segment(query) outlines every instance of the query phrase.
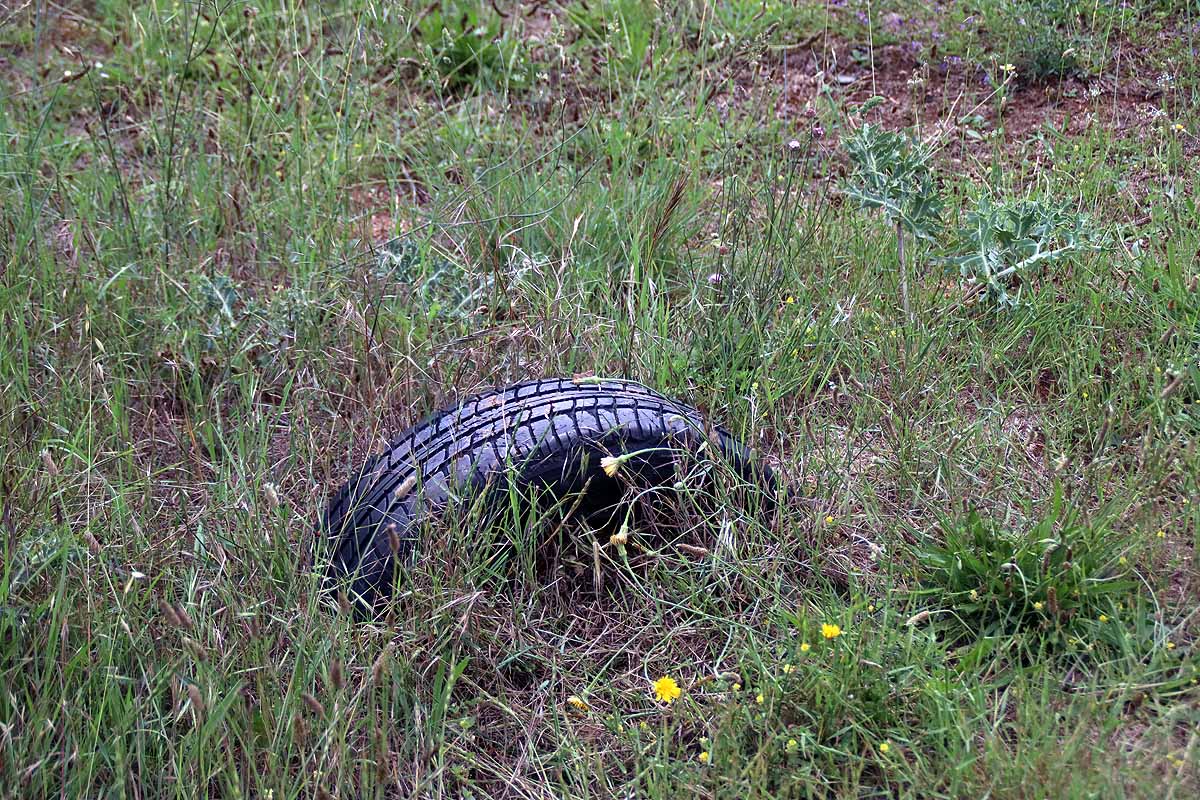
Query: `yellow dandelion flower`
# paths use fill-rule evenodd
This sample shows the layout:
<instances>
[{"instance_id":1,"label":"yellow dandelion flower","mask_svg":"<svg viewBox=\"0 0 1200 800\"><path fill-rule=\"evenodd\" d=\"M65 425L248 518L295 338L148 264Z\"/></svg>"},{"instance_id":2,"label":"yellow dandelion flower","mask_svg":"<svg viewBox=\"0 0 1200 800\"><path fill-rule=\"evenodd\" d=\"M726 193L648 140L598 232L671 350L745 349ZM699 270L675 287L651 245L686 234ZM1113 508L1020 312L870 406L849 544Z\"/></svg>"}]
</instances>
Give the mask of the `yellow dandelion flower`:
<instances>
[{"instance_id":1,"label":"yellow dandelion flower","mask_svg":"<svg viewBox=\"0 0 1200 800\"><path fill-rule=\"evenodd\" d=\"M589 704L577 695L572 695L567 698L566 702L571 706L580 711L586 711L590 709Z\"/></svg>"},{"instance_id":2,"label":"yellow dandelion flower","mask_svg":"<svg viewBox=\"0 0 1200 800\"><path fill-rule=\"evenodd\" d=\"M1044 603L1040 601L1036 601L1034 605L1035 610L1041 611L1044 607Z\"/></svg>"},{"instance_id":3,"label":"yellow dandelion flower","mask_svg":"<svg viewBox=\"0 0 1200 800\"><path fill-rule=\"evenodd\" d=\"M797 752L798 748L798 742L795 738L790 738L786 744L786 751L789 753L793 753Z\"/></svg>"},{"instance_id":4,"label":"yellow dandelion flower","mask_svg":"<svg viewBox=\"0 0 1200 800\"><path fill-rule=\"evenodd\" d=\"M1165 538L1166 534L1164 530L1161 529L1156 532L1156 537L1161 539Z\"/></svg>"},{"instance_id":5,"label":"yellow dandelion flower","mask_svg":"<svg viewBox=\"0 0 1200 800\"><path fill-rule=\"evenodd\" d=\"M789 663L783 664L781 669L784 674L791 674L796 670L795 666Z\"/></svg>"},{"instance_id":6,"label":"yellow dandelion flower","mask_svg":"<svg viewBox=\"0 0 1200 800\"><path fill-rule=\"evenodd\" d=\"M811 645L807 642L802 642L800 646L801 652L806 653L811 649Z\"/></svg>"},{"instance_id":7,"label":"yellow dandelion flower","mask_svg":"<svg viewBox=\"0 0 1200 800\"><path fill-rule=\"evenodd\" d=\"M825 523L828 524L833 524L835 520L833 516L828 514L825 518Z\"/></svg>"},{"instance_id":8,"label":"yellow dandelion flower","mask_svg":"<svg viewBox=\"0 0 1200 800\"><path fill-rule=\"evenodd\" d=\"M1103 623L1107 623L1109 620L1108 616L1104 614L1100 614L1098 620L1099 618L1099 622Z\"/></svg>"},{"instance_id":9,"label":"yellow dandelion flower","mask_svg":"<svg viewBox=\"0 0 1200 800\"><path fill-rule=\"evenodd\" d=\"M785 300L785 304L790 305L794 304L795 300L794 296L789 295Z\"/></svg>"},{"instance_id":10,"label":"yellow dandelion flower","mask_svg":"<svg viewBox=\"0 0 1200 800\"><path fill-rule=\"evenodd\" d=\"M879 745L879 749L881 753L887 753L890 749L890 743L886 741Z\"/></svg>"},{"instance_id":11,"label":"yellow dandelion flower","mask_svg":"<svg viewBox=\"0 0 1200 800\"><path fill-rule=\"evenodd\" d=\"M842 634L842 630L839 625L826 623L822 625L821 630L822 634L825 639L832 639L836 638Z\"/></svg>"},{"instance_id":12,"label":"yellow dandelion flower","mask_svg":"<svg viewBox=\"0 0 1200 800\"><path fill-rule=\"evenodd\" d=\"M737 692L741 690L743 686L739 683L734 683L732 687L733 691Z\"/></svg>"},{"instance_id":13,"label":"yellow dandelion flower","mask_svg":"<svg viewBox=\"0 0 1200 800\"><path fill-rule=\"evenodd\" d=\"M698 760L702 763L707 764L710 759L710 753L707 751L701 751L698 756Z\"/></svg>"},{"instance_id":14,"label":"yellow dandelion flower","mask_svg":"<svg viewBox=\"0 0 1200 800\"><path fill-rule=\"evenodd\" d=\"M668 676L663 676L653 682L653 691L656 699L661 702L670 703L679 698L682 694L682 690L674 679Z\"/></svg>"},{"instance_id":15,"label":"yellow dandelion flower","mask_svg":"<svg viewBox=\"0 0 1200 800\"><path fill-rule=\"evenodd\" d=\"M1123 556L1119 557L1118 562L1121 566L1127 565L1128 561L1126 557Z\"/></svg>"},{"instance_id":16,"label":"yellow dandelion flower","mask_svg":"<svg viewBox=\"0 0 1200 800\"><path fill-rule=\"evenodd\" d=\"M620 458L609 456L603 456L600 463L603 470L606 475L611 478L616 476L622 463Z\"/></svg>"},{"instance_id":17,"label":"yellow dandelion flower","mask_svg":"<svg viewBox=\"0 0 1200 800\"><path fill-rule=\"evenodd\" d=\"M765 700L763 693L757 693L755 700L756 704L763 704Z\"/></svg>"},{"instance_id":18,"label":"yellow dandelion flower","mask_svg":"<svg viewBox=\"0 0 1200 800\"><path fill-rule=\"evenodd\" d=\"M1167 650L1171 650L1175 649L1176 645L1173 641L1167 640L1165 644Z\"/></svg>"}]
</instances>

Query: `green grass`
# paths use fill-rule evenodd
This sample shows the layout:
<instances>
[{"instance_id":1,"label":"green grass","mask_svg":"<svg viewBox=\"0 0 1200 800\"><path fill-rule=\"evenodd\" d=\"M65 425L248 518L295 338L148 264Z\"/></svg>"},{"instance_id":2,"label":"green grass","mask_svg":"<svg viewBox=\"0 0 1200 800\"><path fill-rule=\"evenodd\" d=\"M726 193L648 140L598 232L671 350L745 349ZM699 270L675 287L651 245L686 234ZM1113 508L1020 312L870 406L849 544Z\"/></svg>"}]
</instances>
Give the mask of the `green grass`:
<instances>
[{"instance_id":1,"label":"green grass","mask_svg":"<svg viewBox=\"0 0 1200 800\"><path fill-rule=\"evenodd\" d=\"M1200 788L1197 549L1200 526L1200 216L1196 204L1199 13L1193 3L1036 4L1022 26L1009 5L973 1L931 11L908 4L550 2L533 12L487 3L137 3L109 0L78 11L36 2L0 12L0 674L0 795L7 797L781 797L1189 797ZM383 619L357 620L318 592L312 528L324 500L367 455L421 416L474 390L535 375L627 375L706 409L776 464L798 497L770 521L719 502L715 515L684 502L677 541L636 529L626 555L567 530L552 559L541 558L536 521L453 513L422 532L423 548ZM906 246L911 316L902 312L895 228L845 198L846 138L864 96L906 86L893 100L949 85L920 135L941 131L934 167L946 233ZM1092 220L1108 243L1025 277L1017 308L1000 311L950 269L955 230L981 197L1051 201ZM669 707L653 701L651 682L671 675L684 691ZM1001 96L979 78L1011 62L1018 73ZM1027 44L1071 41L1070 70Z\"/></svg>"}]
</instances>

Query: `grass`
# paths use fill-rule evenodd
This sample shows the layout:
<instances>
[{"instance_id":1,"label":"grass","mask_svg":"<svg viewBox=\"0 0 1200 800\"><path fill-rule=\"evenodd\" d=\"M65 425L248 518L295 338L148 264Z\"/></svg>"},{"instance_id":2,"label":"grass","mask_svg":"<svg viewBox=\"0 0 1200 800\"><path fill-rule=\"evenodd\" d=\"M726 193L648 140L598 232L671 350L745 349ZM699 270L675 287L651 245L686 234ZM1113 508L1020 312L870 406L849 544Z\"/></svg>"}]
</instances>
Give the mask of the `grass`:
<instances>
[{"instance_id":1,"label":"grass","mask_svg":"<svg viewBox=\"0 0 1200 800\"><path fill-rule=\"evenodd\" d=\"M978 797L1193 796L1200 787L1196 633L1200 454L1200 295L1197 288L1197 11L1191 3L1037 4L1023 26L1009 5L974 0L931 11L904 1L864 4L555 2L522 8L476 4L112 3L76 10L30 2L0 12L0 442L0 684L0 793L5 796L496 797ZM421 556L380 621L358 620L317 591L313 526L324 499L367 454L427 412L490 384L570 373L628 376L701 406L772 460L799 497L769 522L722 504L716 516L685 506L678 541L636 529L626 554L571 531L548 563L533 521L483 520L469 507L429 526ZM949 268L954 235L905 242L911 314L903 313L895 226L845 199L846 138L863 120L939 137L933 168L950 232L984 199L1044 199L1092 219L1108 243L1023 277L1017 307L999 310ZM651 684L665 674L683 689L670 706L653 700ZM1060 40L1077 49L1068 65L1051 59ZM860 117L852 111L874 94L887 100Z\"/></svg>"}]
</instances>

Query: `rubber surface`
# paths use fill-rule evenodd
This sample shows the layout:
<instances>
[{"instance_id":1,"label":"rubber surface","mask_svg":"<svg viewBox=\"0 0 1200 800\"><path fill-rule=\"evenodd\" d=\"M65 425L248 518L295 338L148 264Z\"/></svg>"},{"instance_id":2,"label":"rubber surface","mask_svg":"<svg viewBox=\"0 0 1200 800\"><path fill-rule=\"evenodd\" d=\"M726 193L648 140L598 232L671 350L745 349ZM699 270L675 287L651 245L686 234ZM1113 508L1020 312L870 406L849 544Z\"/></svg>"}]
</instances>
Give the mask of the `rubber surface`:
<instances>
[{"instance_id":1,"label":"rubber surface","mask_svg":"<svg viewBox=\"0 0 1200 800\"><path fill-rule=\"evenodd\" d=\"M415 530L425 516L445 507L451 499L478 496L480 492L536 484L557 499L586 489L585 499L592 508L608 505L623 492L622 479L661 484L673 478L678 452L701 452L706 441L714 445L738 474L773 491L775 480L768 467L754 463L750 453L721 428L707 424L697 409L668 399L641 384L626 381L549 379L521 383L476 395L421 422L392 441L386 452L372 459L330 500L320 525L331 551L326 579L335 584L352 575L350 589L359 601L370 605L390 593L395 568L412 554ZM623 465L616 480L604 474L600 458L641 451L640 455Z\"/></svg>"}]
</instances>

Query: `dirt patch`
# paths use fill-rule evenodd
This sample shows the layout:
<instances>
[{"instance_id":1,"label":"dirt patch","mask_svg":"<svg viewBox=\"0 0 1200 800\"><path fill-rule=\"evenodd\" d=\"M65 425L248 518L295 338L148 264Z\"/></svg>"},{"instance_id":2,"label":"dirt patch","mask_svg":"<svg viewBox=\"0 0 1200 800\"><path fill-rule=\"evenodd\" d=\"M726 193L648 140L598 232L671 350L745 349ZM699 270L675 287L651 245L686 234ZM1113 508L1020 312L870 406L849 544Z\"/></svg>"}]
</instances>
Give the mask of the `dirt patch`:
<instances>
[{"instance_id":1,"label":"dirt patch","mask_svg":"<svg viewBox=\"0 0 1200 800\"><path fill-rule=\"evenodd\" d=\"M1159 136L1188 160L1200 157L1200 139L1192 131L1175 129L1176 122L1163 109L1167 102L1165 78L1137 71L1129 61L1099 78L1073 74L1052 82L1026 82L1019 74L1005 82L1003 71L948 55L931 64L913 47L887 44L870 50L850 42L823 40L783 52L758 65L742 65L734 70L732 91L720 95L713 101L724 112L758 113L773 106L775 118L791 122L797 138L811 132L819 158L835 163L842 158L836 137L825 137L821 121L830 104L851 109L876 96L884 100L865 114L865 120L892 129L914 127L947 143L944 152L951 168L962 174L981 176L991 168L997 153L1009 164L1022 164L1031 172L1056 166L1054 148L1064 140L1082 137L1099 129L1118 143L1128 142L1142 148L1148 133ZM1137 167L1123 172L1130 193L1140 201L1161 188L1163 173Z\"/></svg>"},{"instance_id":2,"label":"dirt patch","mask_svg":"<svg viewBox=\"0 0 1200 800\"><path fill-rule=\"evenodd\" d=\"M380 244L406 232L410 227L400 209L418 207L428 202L428 194L414 182L393 188L388 185L378 183L353 187L349 192L349 203L351 211L350 224L364 240Z\"/></svg>"}]
</instances>

